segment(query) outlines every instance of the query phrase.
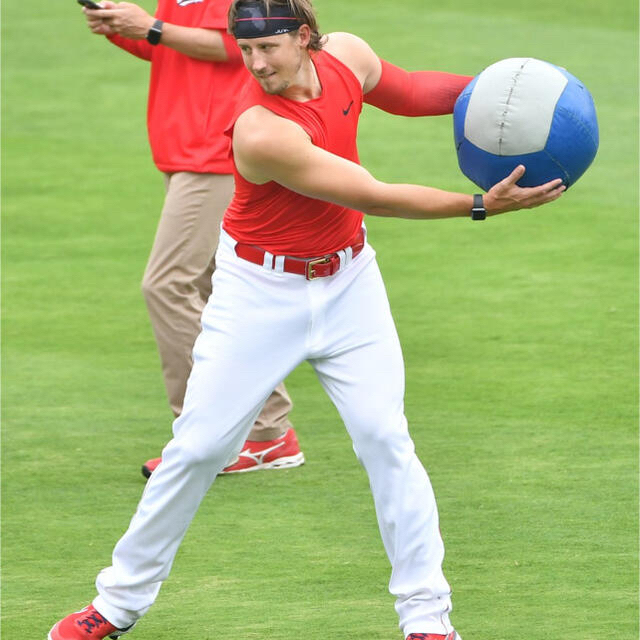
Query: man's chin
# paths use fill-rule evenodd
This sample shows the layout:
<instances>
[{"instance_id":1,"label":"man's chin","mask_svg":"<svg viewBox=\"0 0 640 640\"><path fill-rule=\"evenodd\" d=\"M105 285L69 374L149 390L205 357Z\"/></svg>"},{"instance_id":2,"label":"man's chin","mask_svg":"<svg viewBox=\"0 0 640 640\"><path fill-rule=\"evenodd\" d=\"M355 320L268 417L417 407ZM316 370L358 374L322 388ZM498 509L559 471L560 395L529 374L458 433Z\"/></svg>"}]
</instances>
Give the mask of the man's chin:
<instances>
[{"instance_id":1,"label":"man's chin","mask_svg":"<svg viewBox=\"0 0 640 640\"><path fill-rule=\"evenodd\" d=\"M288 83L279 83L274 82L269 78L264 78L262 79L258 78L258 80L265 93L272 95L277 95L281 93L288 87Z\"/></svg>"}]
</instances>

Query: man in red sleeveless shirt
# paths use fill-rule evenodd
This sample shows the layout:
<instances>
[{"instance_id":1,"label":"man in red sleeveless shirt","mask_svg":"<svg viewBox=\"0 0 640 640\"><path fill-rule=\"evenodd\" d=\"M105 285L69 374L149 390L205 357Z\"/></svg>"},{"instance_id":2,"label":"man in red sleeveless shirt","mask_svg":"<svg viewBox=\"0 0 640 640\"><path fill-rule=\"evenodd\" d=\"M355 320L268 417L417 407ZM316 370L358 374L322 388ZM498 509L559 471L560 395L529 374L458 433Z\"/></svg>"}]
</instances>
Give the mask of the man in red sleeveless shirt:
<instances>
[{"instance_id":1,"label":"man in red sleeveless shirt","mask_svg":"<svg viewBox=\"0 0 640 640\"><path fill-rule=\"evenodd\" d=\"M211 278L222 216L233 194L233 172L228 139L223 132L233 112L235 99L248 77L234 38L226 32L228 11L231 0L202 0L194 1L159 0L154 17L133 3L116 3L104 0L102 11L84 10L93 33L104 35L114 44L128 52L152 63L148 103L148 133L155 164L164 175L166 196L154 243L144 275L142 286L159 352L169 403L175 417L181 413L186 385L192 363L192 348L200 329L200 316L211 291ZM297 466L305 461L288 416L292 406L284 385L278 384L258 417L243 451L222 473L230 473ZM162 458L153 458L144 463L141 471L148 478Z\"/></svg>"},{"instance_id":2,"label":"man in red sleeveless shirt","mask_svg":"<svg viewBox=\"0 0 640 640\"><path fill-rule=\"evenodd\" d=\"M98 597L84 611L67 616L50 631L49 640L86 640L116 635L128 631L153 603L198 505L229 456L238 450L272 387L305 359L310 362L345 423L358 458L368 474L382 539L393 568L389 588L395 596L400 625L406 640L460 640L450 621L451 591L442 571L443 547L434 495L427 475L415 452L403 410L404 379L402 354L381 276L362 224L364 214L425 219L467 217L474 220L555 200L565 190L558 180L535 188L520 188L515 184L525 170L521 166L483 196L449 192L420 185L382 183L357 163L355 135L363 99L389 111L409 115L450 112L455 98L469 78L426 72L411 74L380 60L366 42L346 32L320 36L309 0L234 0L228 20L253 78L240 98L229 127L236 170L236 192L224 218L214 277L214 294L205 307L183 411L174 424L174 438L165 449L162 463L152 476L127 532L115 546L112 565L97 576Z\"/></svg>"}]
</instances>

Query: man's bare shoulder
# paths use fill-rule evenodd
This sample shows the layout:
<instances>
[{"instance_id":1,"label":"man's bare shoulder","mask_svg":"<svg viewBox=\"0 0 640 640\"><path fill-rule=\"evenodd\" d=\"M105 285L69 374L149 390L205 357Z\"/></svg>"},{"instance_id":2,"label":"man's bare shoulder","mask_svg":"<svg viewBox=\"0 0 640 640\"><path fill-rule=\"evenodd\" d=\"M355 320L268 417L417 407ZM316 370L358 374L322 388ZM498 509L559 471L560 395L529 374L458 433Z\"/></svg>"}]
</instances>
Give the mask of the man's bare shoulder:
<instances>
[{"instance_id":1,"label":"man's bare shoulder","mask_svg":"<svg viewBox=\"0 0 640 640\"><path fill-rule=\"evenodd\" d=\"M323 36L323 48L352 70L362 85L365 92L378 82L381 70L379 58L368 43L361 38L353 34L345 32L334 32Z\"/></svg>"},{"instance_id":2,"label":"man's bare shoulder","mask_svg":"<svg viewBox=\"0 0 640 640\"><path fill-rule=\"evenodd\" d=\"M375 55L367 42L361 38L351 33L343 32L333 32L324 36L322 41L324 49L350 67L355 63L360 65L363 60L367 60L371 55Z\"/></svg>"},{"instance_id":3,"label":"man's bare shoulder","mask_svg":"<svg viewBox=\"0 0 640 640\"><path fill-rule=\"evenodd\" d=\"M270 171L276 165L283 164L286 160L299 145L311 143L308 134L296 123L271 111L263 106L255 105L243 112L236 121L233 134L233 149L235 162L238 169L245 178L253 182L261 183L272 179Z\"/></svg>"},{"instance_id":4,"label":"man's bare shoulder","mask_svg":"<svg viewBox=\"0 0 640 640\"><path fill-rule=\"evenodd\" d=\"M367 42L354 34L346 32L332 32L323 36L323 48L325 49L334 55L344 49L350 50L353 49L361 49L370 48Z\"/></svg>"},{"instance_id":5,"label":"man's bare shoulder","mask_svg":"<svg viewBox=\"0 0 640 640\"><path fill-rule=\"evenodd\" d=\"M269 154L277 150L283 137L288 138L293 135L297 136L300 132L304 133L301 127L296 123L275 113L267 108L260 105L254 105L242 113L238 118L235 124L233 137L234 147L253 154Z\"/></svg>"}]
</instances>

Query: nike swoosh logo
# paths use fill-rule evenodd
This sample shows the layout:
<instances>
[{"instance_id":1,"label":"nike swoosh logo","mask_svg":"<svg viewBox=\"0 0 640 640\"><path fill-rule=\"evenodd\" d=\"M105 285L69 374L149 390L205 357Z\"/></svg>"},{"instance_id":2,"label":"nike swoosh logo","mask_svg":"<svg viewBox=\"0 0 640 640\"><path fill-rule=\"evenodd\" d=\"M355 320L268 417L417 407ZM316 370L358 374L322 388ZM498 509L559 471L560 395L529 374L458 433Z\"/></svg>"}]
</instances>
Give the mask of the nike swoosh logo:
<instances>
[{"instance_id":1,"label":"nike swoosh logo","mask_svg":"<svg viewBox=\"0 0 640 640\"><path fill-rule=\"evenodd\" d=\"M346 116L348 115L354 103L353 99L346 109L343 109L343 115Z\"/></svg>"}]
</instances>

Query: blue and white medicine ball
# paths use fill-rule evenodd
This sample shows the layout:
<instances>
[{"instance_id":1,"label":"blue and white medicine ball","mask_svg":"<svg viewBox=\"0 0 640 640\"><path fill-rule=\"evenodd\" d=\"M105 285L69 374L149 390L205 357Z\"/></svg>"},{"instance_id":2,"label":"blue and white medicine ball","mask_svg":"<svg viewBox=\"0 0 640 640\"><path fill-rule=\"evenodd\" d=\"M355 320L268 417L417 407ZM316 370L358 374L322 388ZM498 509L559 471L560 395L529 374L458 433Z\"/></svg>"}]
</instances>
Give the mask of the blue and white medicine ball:
<instances>
[{"instance_id":1,"label":"blue and white medicine ball","mask_svg":"<svg viewBox=\"0 0 640 640\"><path fill-rule=\"evenodd\" d=\"M455 141L460 169L472 181L486 191L509 174L519 164L526 166L526 174L517 182L521 186L536 186L560 177L568 188L584 173L595 157L599 141L597 118L593 100L589 92L579 80L562 68L534 58L510 58L498 62L488 67L472 80L457 99L453 112Z\"/></svg>"}]
</instances>

